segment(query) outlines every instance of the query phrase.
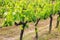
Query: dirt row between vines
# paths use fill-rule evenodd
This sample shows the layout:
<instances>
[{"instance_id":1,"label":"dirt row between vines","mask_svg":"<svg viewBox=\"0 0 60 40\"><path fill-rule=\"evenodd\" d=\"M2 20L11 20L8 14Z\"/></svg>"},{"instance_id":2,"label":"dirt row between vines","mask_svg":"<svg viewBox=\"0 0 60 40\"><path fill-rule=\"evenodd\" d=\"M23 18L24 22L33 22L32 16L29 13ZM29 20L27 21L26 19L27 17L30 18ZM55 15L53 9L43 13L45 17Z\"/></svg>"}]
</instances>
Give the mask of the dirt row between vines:
<instances>
[{"instance_id":1,"label":"dirt row between vines","mask_svg":"<svg viewBox=\"0 0 60 40\"><path fill-rule=\"evenodd\" d=\"M0 40L14 40L18 39L20 35L19 36L20 32L20 29L18 25L17 27L15 26L12 27L0 28ZM38 25L37 28L38 26L38 31L39 33L38 32L39 36L44 34L45 33L49 31L49 23L50 19L49 18L46 20L41 20ZM26 28L24 33L23 40L29 40L28 36L33 38L31 39L33 40L35 35L34 26L35 28L34 23L27 23L29 24L29 28L28 29ZM55 29L57 16L55 15L53 18L53 26L52 30Z\"/></svg>"}]
</instances>

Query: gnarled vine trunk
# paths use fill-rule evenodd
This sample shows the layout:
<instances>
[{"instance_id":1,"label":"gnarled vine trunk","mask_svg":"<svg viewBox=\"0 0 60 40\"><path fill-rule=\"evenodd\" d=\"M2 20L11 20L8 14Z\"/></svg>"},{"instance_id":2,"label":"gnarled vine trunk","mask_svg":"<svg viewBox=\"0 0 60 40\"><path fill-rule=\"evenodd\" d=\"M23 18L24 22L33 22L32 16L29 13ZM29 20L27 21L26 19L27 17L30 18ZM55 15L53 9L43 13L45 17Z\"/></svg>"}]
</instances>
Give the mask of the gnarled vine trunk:
<instances>
[{"instance_id":1,"label":"gnarled vine trunk","mask_svg":"<svg viewBox=\"0 0 60 40\"><path fill-rule=\"evenodd\" d=\"M35 25L35 30L36 36L36 40L38 40L38 32L37 25L40 19L38 19Z\"/></svg>"},{"instance_id":2,"label":"gnarled vine trunk","mask_svg":"<svg viewBox=\"0 0 60 40\"><path fill-rule=\"evenodd\" d=\"M50 18L50 22L49 29L49 33L51 33L52 26L52 22L53 18L51 13Z\"/></svg>"},{"instance_id":3,"label":"gnarled vine trunk","mask_svg":"<svg viewBox=\"0 0 60 40\"><path fill-rule=\"evenodd\" d=\"M24 39L23 38L23 35L25 27L25 25L23 25L23 30L21 30L20 36L20 40Z\"/></svg>"},{"instance_id":4,"label":"gnarled vine trunk","mask_svg":"<svg viewBox=\"0 0 60 40\"><path fill-rule=\"evenodd\" d=\"M23 36L25 27L27 23L27 20L25 23L23 22L16 23L15 21L15 24L16 26L23 25L22 27L23 29L21 31L20 36L20 40L23 40Z\"/></svg>"},{"instance_id":5,"label":"gnarled vine trunk","mask_svg":"<svg viewBox=\"0 0 60 40\"><path fill-rule=\"evenodd\" d=\"M57 19L57 23L56 28L58 28L59 24L60 12L58 12L59 17L58 15Z\"/></svg>"},{"instance_id":6,"label":"gnarled vine trunk","mask_svg":"<svg viewBox=\"0 0 60 40\"><path fill-rule=\"evenodd\" d=\"M24 30L27 23L27 22L21 24L24 26L22 27L23 29L21 31L20 36L20 40L24 39L23 38Z\"/></svg>"}]
</instances>

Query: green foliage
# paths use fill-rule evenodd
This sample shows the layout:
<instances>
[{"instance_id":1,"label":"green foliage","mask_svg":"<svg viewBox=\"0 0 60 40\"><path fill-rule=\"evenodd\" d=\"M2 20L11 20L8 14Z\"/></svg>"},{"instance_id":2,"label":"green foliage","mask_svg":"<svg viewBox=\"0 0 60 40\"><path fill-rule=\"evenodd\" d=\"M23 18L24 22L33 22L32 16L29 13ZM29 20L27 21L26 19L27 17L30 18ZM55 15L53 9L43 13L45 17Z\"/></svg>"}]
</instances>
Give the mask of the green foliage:
<instances>
[{"instance_id":1,"label":"green foliage","mask_svg":"<svg viewBox=\"0 0 60 40\"><path fill-rule=\"evenodd\" d=\"M55 0L54 7L54 12L57 13L58 13L59 10L60 12L60 0Z\"/></svg>"},{"instance_id":2,"label":"green foliage","mask_svg":"<svg viewBox=\"0 0 60 40\"><path fill-rule=\"evenodd\" d=\"M29 23L29 21L34 22L36 22L38 18L43 19L47 19L52 13L53 15L56 14L60 9L60 4L59 6L60 2L59 0L56 0L54 1L55 3L53 5L52 0L3 0L5 1L0 0L0 15L4 15L2 16L5 17L6 20L3 21L5 21L4 24L7 25L11 25L15 24L13 23L17 21L20 22L24 22L28 21ZM57 2L55 2L55 1L56 1ZM5 22L6 22L6 23L5 24Z\"/></svg>"}]
</instances>

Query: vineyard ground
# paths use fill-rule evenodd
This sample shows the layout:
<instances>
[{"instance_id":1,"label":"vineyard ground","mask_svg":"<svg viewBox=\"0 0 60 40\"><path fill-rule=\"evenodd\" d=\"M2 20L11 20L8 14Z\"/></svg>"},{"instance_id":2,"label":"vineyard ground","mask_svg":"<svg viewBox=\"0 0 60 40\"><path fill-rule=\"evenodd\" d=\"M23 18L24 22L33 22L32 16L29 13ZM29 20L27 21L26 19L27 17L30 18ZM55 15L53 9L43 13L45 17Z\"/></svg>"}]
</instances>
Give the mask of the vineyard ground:
<instances>
[{"instance_id":1,"label":"vineyard ground","mask_svg":"<svg viewBox=\"0 0 60 40\"><path fill-rule=\"evenodd\" d=\"M39 33L38 34L39 34L39 40L60 40L60 29L59 28L58 29L55 29L55 26L56 26L56 19L57 19L57 16L55 15L55 16L53 16L53 27L52 27L52 31L51 34L48 34L48 30L49 30L49 21L50 19L49 18L47 20L42 20L39 23L37 27L38 27L38 31ZM19 40L20 29L19 26L10 26L10 27L4 27L4 28L0 28L0 40ZM27 29L26 27L25 32L24 32L23 40L34 40L35 38L34 37L35 37L35 32L34 32L34 28L35 26L34 26L34 23L28 23L29 24L29 28ZM0 19L0 26L3 20L3 19ZM59 29L59 30L58 30Z\"/></svg>"}]
</instances>

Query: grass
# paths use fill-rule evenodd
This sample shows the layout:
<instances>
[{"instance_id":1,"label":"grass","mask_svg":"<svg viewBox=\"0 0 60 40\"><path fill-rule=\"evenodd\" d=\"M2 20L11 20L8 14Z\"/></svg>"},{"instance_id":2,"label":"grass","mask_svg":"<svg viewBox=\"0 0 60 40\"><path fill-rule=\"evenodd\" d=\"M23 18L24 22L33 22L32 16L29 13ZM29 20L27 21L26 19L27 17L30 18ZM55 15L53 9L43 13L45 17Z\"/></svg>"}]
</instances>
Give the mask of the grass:
<instances>
[{"instance_id":1,"label":"grass","mask_svg":"<svg viewBox=\"0 0 60 40\"><path fill-rule=\"evenodd\" d=\"M48 40L53 38L53 39L57 37L57 35L53 33L52 34L48 34L44 36L44 35L39 37L39 40Z\"/></svg>"},{"instance_id":2,"label":"grass","mask_svg":"<svg viewBox=\"0 0 60 40\"><path fill-rule=\"evenodd\" d=\"M55 40L60 39L60 25L58 28L54 29L51 33L50 35L48 32L44 33L41 35L39 35L39 40ZM23 40L34 40L34 36L31 35L35 35L35 33L31 33L23 37ZM15 39L18 40L20 39Z\"/></svg>"},{"instance_id":3,"label":"grass","mask_svg":"<svg viewBox=\"0 0 60 40\"><path fill-rule=\"evenodd\" d=\"M53 38L53 39L57 38L58 34L50 33L52 34L46 34L39 36L39 40L48 40ZM30 36L33 34L29 34L29 35L24 37L23 40L34 40L34 37ZM17 40L19 40L18 38Z\"/></svg>"},{"instance_id":4,"label":"grass","mask_svg":"<svg viewBox=\"0 0 60 40\"><path fill-rule=\"evenodd\" d=\"M39 40L53 40L60 39L60 25L58 28L53 30L51 33L52 34L44 34L39 37ZM44 35L45 35L45 36L44 37Z\"/></svg>"}]
</instances>

